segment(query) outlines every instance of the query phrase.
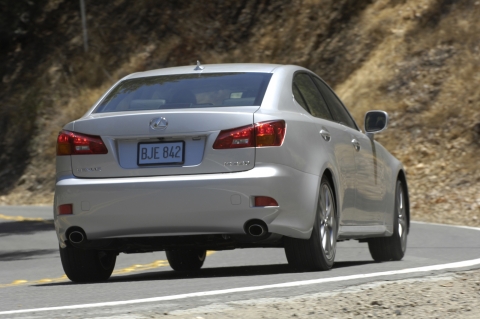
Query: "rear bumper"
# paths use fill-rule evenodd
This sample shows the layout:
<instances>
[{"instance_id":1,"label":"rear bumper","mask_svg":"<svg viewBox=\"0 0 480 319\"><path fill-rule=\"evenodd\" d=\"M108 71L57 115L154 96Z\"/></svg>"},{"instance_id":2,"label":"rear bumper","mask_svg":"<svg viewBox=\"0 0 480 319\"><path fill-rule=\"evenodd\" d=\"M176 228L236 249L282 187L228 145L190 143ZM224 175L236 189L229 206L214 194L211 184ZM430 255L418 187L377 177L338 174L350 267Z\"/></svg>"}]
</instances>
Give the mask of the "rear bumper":
<instances>
[{"instance_id":1,"label":"rear bumper","mask_svg":"<svg viewBox=\"0 0 480 319\"><path fill-rule=\"evenodd\" d=\"M153 236L165 236L207 234L243 234L244 223L251 219L261 219L267 224L270 232L297 238L309 238L313 223L317 200L319 177L281 165L259 165L248 171L233 173L173 176L100 179L89 179L70 177L57 181L55 193L55 206L66 204L73 204L73 215L59 215L55 207L55 225L60 245L65 246L66 233L70 227L81 227L86 233L89 240L107 238ZM279 207L252 207L252 196L270 196L277 200Z\"/></svg>"}]
</instances>

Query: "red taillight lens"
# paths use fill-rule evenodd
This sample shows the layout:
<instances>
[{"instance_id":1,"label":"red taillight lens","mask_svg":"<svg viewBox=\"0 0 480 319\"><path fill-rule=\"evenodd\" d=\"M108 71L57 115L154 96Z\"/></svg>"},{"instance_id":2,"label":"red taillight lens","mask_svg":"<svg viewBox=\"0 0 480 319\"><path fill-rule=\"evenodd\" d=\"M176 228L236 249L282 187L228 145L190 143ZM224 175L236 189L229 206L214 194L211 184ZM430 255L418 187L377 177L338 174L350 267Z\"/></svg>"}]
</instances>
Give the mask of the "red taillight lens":
<instances>
[{"instance_id":1,"label":"red taillight lens","mask_svg":"<svg viewBox=\"0 0 480 319\"><path fill-rule=\"evenodd\" d=\"M73 205L71 204L66 204L58 206L58 214L61 215L73 214Z\"/></svg>"},{"instance_id":2,"label":"red taillight lens","mask_svg":"<svg viewBox=\"0 0 480 319\"><path fill-rule=\"evenodd\" d=\"M61 131L57 139L57 156L68 155L75 155L98 154L107 154L108 150L100 137L96 136L86 135L68 131Z\"/></svg>"},{"instance_id":3,"label":"red taillight lens","mask_svg":"<svg viewBox=\"0 0 480 319\"><path fill-rule=\"evenodd\" d=\"M262 196L256 196L254 201L254 205L255 207L274 206L279 206L276 200L270 197Z\"/></svg>"},{"instance_id":4,"label":"red taillight lens","mask_svg":"<svg viewBox=\"0 0 480 319\"><path fill-rule=\"evenodd\" d=\"M283 142L285 136L286 130L285 121L281 120L272 121L256 123L255 125L256 147L272 146L281 146Z\"/></svg>"},{"instance_id":5,"label":"red taillight lens","mask_svg":"<svg viewBox=\"0 0 480 319\"><path fill-rule=\"evenodd\" d=\"M220 132L213 146L214 149L244 148L245 147L255 147L254 125L251 125L246 126L228 130L224 130Z\"/></svg>"},{"instance_id":6,"label":"red taillight lens","mask_svg":"<svg viewBox=\"0 0 480 319\"><path fill-rule=\"evenodd\" d=\"M276 146L281 146L285 137L286 125L284 120L278 120L274 121L270 121L257 123L254 125L250 125L228 130L222 130L219 134L213 146L214 149L221 149L238 148L253 147Z\"/></svg>"}]
</instances>

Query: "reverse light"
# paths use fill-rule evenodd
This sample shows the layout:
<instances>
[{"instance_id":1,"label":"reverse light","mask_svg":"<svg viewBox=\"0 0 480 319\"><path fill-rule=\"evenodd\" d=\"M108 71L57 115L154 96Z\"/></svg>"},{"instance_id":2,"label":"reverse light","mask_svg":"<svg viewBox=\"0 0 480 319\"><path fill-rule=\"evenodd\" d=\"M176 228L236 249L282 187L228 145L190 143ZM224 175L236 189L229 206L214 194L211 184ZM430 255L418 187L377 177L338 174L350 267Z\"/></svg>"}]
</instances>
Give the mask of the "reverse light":
<instances>
[{"instance_id":1,"label":"reverse light","mask_svg":"<svg viewBox=\"0 0 480 319\"><path fill-rule=\"evenodd\" d=\"M58 206L58 214L60 215L64 215L73 214L73 205L71 204L63 204Z\"/></svg>"},{"instance_id":2,"label":"reverse light","mask_svg":"<svg viewBox=\"0 0 480 319\"><path fill-rule=\"evenodd\" d=\"M237 148L254 147L277 146L281 146L285 137L286 129L285 120L276 120L274 121L269 121L256 123L252 125L245 126L227 130L222 130L219 134L213 146L214 149L224 149Z\"/></svg>"},{"instance_id":3,"label":"reverse light","mask_svg":"<svg viewBox=\"0 0 480 319\"><path fill-rule=\"evenodd\" d=\"M77 133L68 131L61 131L57 139L57 156L70 155L77 155L100 154L107 154L108 150L102 140L99 136L94 136L82 134Z\"/></svg>"},{"instance_id":4,"label":"reverse light","mask_svg":"<svg viewBox=\"0 0 480 319\"><path fill-rule=\"evenodd\" d=\"M276 200L270 197L264 196L256 196L254 199L254 206L256 207L275 206L279 206Z\"/></svg>"}]
</instances>

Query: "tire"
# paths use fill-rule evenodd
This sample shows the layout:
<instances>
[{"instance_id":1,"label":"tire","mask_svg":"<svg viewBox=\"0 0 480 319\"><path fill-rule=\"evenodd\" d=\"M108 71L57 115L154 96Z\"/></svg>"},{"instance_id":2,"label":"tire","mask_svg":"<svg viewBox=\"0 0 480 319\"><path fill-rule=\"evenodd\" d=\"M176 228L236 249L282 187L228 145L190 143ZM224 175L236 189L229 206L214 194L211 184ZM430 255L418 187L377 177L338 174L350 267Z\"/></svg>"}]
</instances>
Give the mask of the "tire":
<instances>
[{"instance_id":1,"label":"tire","mask_svg":"<svg viewBox=\"0 0 480 319\"><path fill-rule=\"evenodd\" d=\"M408 230L405 200L405 190L401 181L399 179L396 184L395 198L394 223L394 232L392 236L369 239L368 244L370 253L373 259L378 262L387 261L400 261L404 256L406 251Z\"/></svg>"},{"instance_id":2,"label":"tire","mask_svg":"<svg viewBox=\"0 0 480 319\"><path fill-rule=\"evenodd\" d=\"M285 251L288 262L293 268L299 271L323 271L331 269L333 265L336 251L336 243L338 231L338 216L332 188L330 181L323 176L320 187L320 192L314 224L311 236L308 240L288 237L284 237Z\"/></svg>"},{"instance_id":3,"label":"tire","mask_svg":"<svg viewBox=\"0 0 480 319\"><path fill-rule=\"evenodd\" d=\"M169 263L171 268L176 271L194 271L198 270L203 266L206 256L206 250L182 250L168 251L167 249L166 253L167 259Z\"/></svg>"},{"instance_id":4,"label":"tire","mask_svg":"<svg viewBox=\"0 0 480 319\"><path fill-rule=\"evenodd\" d=\"M101 282L109 279L115 266L116 258L116 253L96 250L85 250L71 246L64 248L60 248L60 255L63 268L67 276L71 281L79 283L94 282Z\"/></svg>"}]
</instances>

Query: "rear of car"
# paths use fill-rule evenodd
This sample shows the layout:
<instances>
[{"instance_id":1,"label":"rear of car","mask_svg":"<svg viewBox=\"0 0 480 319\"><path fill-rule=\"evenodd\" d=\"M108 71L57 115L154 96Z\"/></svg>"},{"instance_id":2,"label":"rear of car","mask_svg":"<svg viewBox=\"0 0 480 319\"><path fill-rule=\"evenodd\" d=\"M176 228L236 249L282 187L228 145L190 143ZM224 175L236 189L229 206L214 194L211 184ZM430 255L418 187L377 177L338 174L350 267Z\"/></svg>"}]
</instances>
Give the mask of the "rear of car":
<instances>
[{"instance_id":1,"label":"rear of car","mask_svg":"<svg viewBox=\"0 0 480 319\"><path fill-rule=\"evenodd\" d=\"M373 224L374 218L365 221L365 216L375 209L375 204L363 205L363 211L359 210L356 181L349 189L342 170L345 149L352 155L360 150L354 139L344 138L333 127L344 125L311 111L322 100L327 113L345 106L323 98L328 94L310 79L310 89L300 86L296 98L293 91L295 77L309 71L300 67L259 64L235 64L181 67L150 71L131 75L116 83L83 117L64 126L57 139L57 169L54 208L55 225L59 241L61 261L66 274L74 282L106 281L113 272L117 254L165 251L170 266L177 271L195 271L202 267L208 250L263 247L284 247L288 263L299 271L328 270L334 265L337 238L367 240L374 260L401 260L405 252L409 218L406 182L402 171L390 188L389 205L380 204L394 209L378 212L383 225ZM385 176L375 171L370 173L356 163L357 154L345 171L354 176L365 176L361 182L371 188L370 180L384 186ZM374 111L369 115L383 120L383 124L370 130L367 137L372 145L373 134L385 129L388 118L386 112ZM398 172L400 163L390 157L390 171ZM353 201L345 201L346 191L353 191ZM377 156L369 151L364 158L377 160ZM351 219L352 225L342 224L342 217ZM387 225L385 216L390 216L391 223ZM378 195L374 200L383 201ZM347 215L346 206L352 213Z\"/></svg>"},{"instance_id":2,"label":"rear of car","mask_svg":"<svg viewBox=\"0 0 480 319\"><path fill-rule=\"evenodd\" d=\"M276 66L263 65L255 67L235 69L227 66L207 67L204 71L185 67L133 75L119 82L82 118L66 125L57 140L57 179L55 195L55 223L61 248L73 242L84 247L103 248L127 252L162 250L166 247L177 247L176 240L183 238L182 244L195 246L195 240L211 241L209 248L233 248L270 238L267 234L292 235L292 230L310 228L300 218L297 225L286 225L277 219L277 223L271 223L284 211L313 211L318 176L303 173L286 165L255 162L257 148L282 148L289 124L280 116L260 122L254 122L254 113L260 108ZM288 184L298 191L294 194L283 186ZM213 239L194 237L216 235ZM217 242L220 235L226 242Z\"/></svg>"}]
</instances>

